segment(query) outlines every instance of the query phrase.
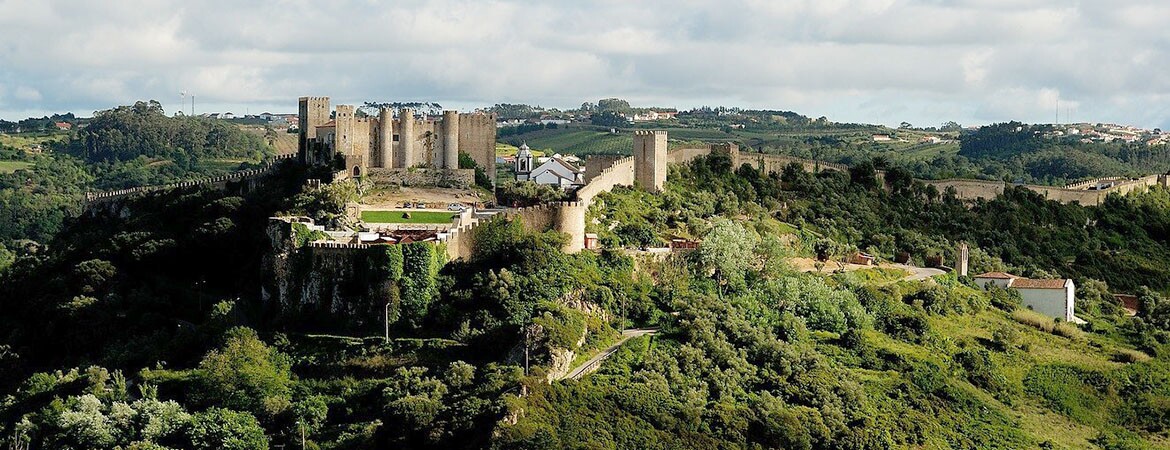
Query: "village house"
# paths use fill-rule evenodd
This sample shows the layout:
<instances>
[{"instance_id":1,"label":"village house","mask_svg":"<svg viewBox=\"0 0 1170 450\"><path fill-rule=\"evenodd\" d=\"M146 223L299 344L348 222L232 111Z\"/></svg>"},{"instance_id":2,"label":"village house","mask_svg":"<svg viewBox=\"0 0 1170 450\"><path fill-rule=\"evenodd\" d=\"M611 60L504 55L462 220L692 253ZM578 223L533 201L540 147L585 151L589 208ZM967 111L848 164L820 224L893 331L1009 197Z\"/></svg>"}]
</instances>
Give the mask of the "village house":
<instances>
[{"instance_id":1,"label":"village house","mask_svg":"<svg viewBox=\"0 0 1170 450\"><path fill-rule=\"evenodd\" d=\"M555 185L562 188L566 188L584 184L584 176L583 171L579 168L559 157L553 157L534 169L529 175L528 180L541 184Z\"/></svg>"},{"instance_id":2,"label":"village house","mask_svg":"<svg viewBox=\"0 0 1170 450\"><path fill-rule=\"evenodd\" d=\"M847 262L851 264L871 266L870 265L874 265L875 257L869 254L861 252L856 252L849 256Z\"/></svg>"},{"instance_id":3,"label":"village house","mask_svg":"<svg viewBox=\"0 0 1170 450\"><path fill-rule=\"evenodd\" d=\"M1069 322L1081 322L1074 314L1075 304L1075 285L1071 279L1030 279L1002 272L990 272L974 276L974 282L985 290L989 284L1002 288L1016 290L1020 294L1024 306L1042 314Z\"/></svg>"},{"instance_id":4,"label":"village house","mask_svg":"<svg viewBox=\"0 0 1170 450\"><path fill-rule=\"evenodd\" d=\"M599 238L596 233L586 233L585 235L584 248L587 250L600 250Z\"/></svg>"},{"instance_id":5,"label":"village house","mask_svg":"<svg viewBox=\"0 0 1170 450\"><path fill-rule=\"evenodd\" d=\"M688 251L697 249L699 246L699 242L693 240L682 238L672 238L670 241L669 248L673 251Z\"/></svg>"},{"instance_id":6,"label":"village house","mask_svg":"<svg viewBox=\"0 0 1170 450\"><path fill-rule=\"evenodd\" d=\"M668 120L676 118L677 114L677 111L657 111L652 110L642 113L637 113L628 118L633 122L645 122L663 120Z\"/></svg>"}]
</instances>

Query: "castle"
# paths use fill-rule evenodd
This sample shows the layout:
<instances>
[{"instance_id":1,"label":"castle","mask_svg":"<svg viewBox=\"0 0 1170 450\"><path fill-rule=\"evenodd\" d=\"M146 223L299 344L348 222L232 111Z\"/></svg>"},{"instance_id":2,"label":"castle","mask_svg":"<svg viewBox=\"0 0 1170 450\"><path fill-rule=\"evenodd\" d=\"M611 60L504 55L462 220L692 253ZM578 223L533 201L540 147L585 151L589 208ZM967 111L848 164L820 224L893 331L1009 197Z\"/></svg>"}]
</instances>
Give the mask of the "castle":
<instances>
[{"instance_id":1,"label":"castle","mask_svg":"<svg viewBox=\"0 0 1170 450\"><path fill-rule=\"evenodd\" d=\"M347 177L364 177L372 170L409 169L419 167L452 170L459 170L459 155L464 152L495 181L496 118L494 114L477 113L465 114L449 110L443 111L442 116L418 118L410 108L400 109L396 118L391 108L382 108L376 117L357 117L354 105L337 105L335 111L331 111L329 97L300 97L299 102L299 136L298 153L300 161L309 165L331 164L338 156L343 161Z\"/></svg>"}]
</instances>

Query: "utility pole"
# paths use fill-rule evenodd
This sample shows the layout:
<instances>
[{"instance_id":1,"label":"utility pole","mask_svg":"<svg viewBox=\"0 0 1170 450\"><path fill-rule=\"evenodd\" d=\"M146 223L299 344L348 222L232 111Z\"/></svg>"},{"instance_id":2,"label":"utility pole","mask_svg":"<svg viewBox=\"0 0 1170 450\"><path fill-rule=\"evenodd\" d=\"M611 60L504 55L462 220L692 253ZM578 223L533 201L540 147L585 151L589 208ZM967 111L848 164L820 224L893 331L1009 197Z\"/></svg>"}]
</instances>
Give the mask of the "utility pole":
<instances>
[{"instance_id":1,"label":"utility pole","mask_svg":"<svg viewBox=\"0 0 1170 450\"><path fill-rule=\"evenodd\" d=\"M385 307L385 315L384 317L385 329L384 339L387 343L389 340L389 316L390 302L386 302Z\"/></svg>"},{"instance_id":2,"label":"utility pole","mask_svg":"<svg viewBox=\"0 0 1170 450\"><path fill-rule=\"evenodd\" d=\"M526 376L529 375L529 364L530 360L529 355L529 351L531 335L531 328L526 326L525 329L525 367L524 372Z\"/></svg>"},{"instance_id":3,"label":"utility pole","mask_svg":"<svg viewBox=\"0 0 1170 450\"><path fill-rule=\"evenodd\" d=\"M306 449L306 436L305 431L304 424L302 420L297 420L297 424L299 427L301 432L302 442L302 450Z\"/></svg>"},{"instance_id":4,"label":"utility pole","mask_svg":"<svg viewBox=\"0 0 1170 450\"><path fill-rule=\"evenodd\" d=\"M621 317L620 328L625 330L626 324L626 299L625 295L622 295L621 304Z\"/></svg>"}]
</instances>

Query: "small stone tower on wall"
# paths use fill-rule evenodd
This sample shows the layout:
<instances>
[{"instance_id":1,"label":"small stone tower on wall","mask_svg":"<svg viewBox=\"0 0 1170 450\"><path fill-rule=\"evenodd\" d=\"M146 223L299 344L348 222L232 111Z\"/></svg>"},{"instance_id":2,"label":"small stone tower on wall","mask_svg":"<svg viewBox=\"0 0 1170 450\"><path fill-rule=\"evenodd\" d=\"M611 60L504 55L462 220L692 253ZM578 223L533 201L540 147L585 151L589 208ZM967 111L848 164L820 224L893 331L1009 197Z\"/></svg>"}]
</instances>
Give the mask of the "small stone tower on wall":
<instances>
[{"instance_id":1,"label":"small stone tower on wall","mask_svg":"<svg viewBox=\"0 0 1170 450\"><path fill-rule=\"evenodd\" d=\"M659 130L652 131L636 130L633 139L633 154L635 162L635 182L648 191L655 192L662 191L667 173L667 153L668 149L667 138L667 132Z\"/></svg>"},{"instance_id":2,"label":"small stone tower on wall","mask_svg":"<svg viewBox=\"0 0 1170 450\"><path fill-rule=\"evenodd\" d=\"M968 246L965 242L959 244L959 251L958 260L956 266L956 270L959 276L967 276L969 271L969 251Z\"/></svg>"}]
</instances>

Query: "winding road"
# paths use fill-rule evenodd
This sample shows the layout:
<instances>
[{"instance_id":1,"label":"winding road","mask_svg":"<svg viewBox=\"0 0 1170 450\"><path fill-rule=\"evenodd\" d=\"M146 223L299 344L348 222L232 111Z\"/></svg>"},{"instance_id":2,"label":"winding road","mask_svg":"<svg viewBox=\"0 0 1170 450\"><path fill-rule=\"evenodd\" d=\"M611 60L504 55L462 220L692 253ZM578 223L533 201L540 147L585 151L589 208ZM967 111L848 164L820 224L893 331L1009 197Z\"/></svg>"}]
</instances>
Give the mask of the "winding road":
<instances>
[{"instance_id":1,"label":"winding road","mask_svg":"<svg viewBox=\"0 0 1170 450\"><path fill-rule=\"evenodd\" d=\"M637 337L656 334L659 329L629 329L622 331L620 339L615 343L582 364L569 371L563 376L558 378L558 380L569 379L577 380L589 373L607 359L614 353L628 340Z\"/></svg>"}]
</instances>

